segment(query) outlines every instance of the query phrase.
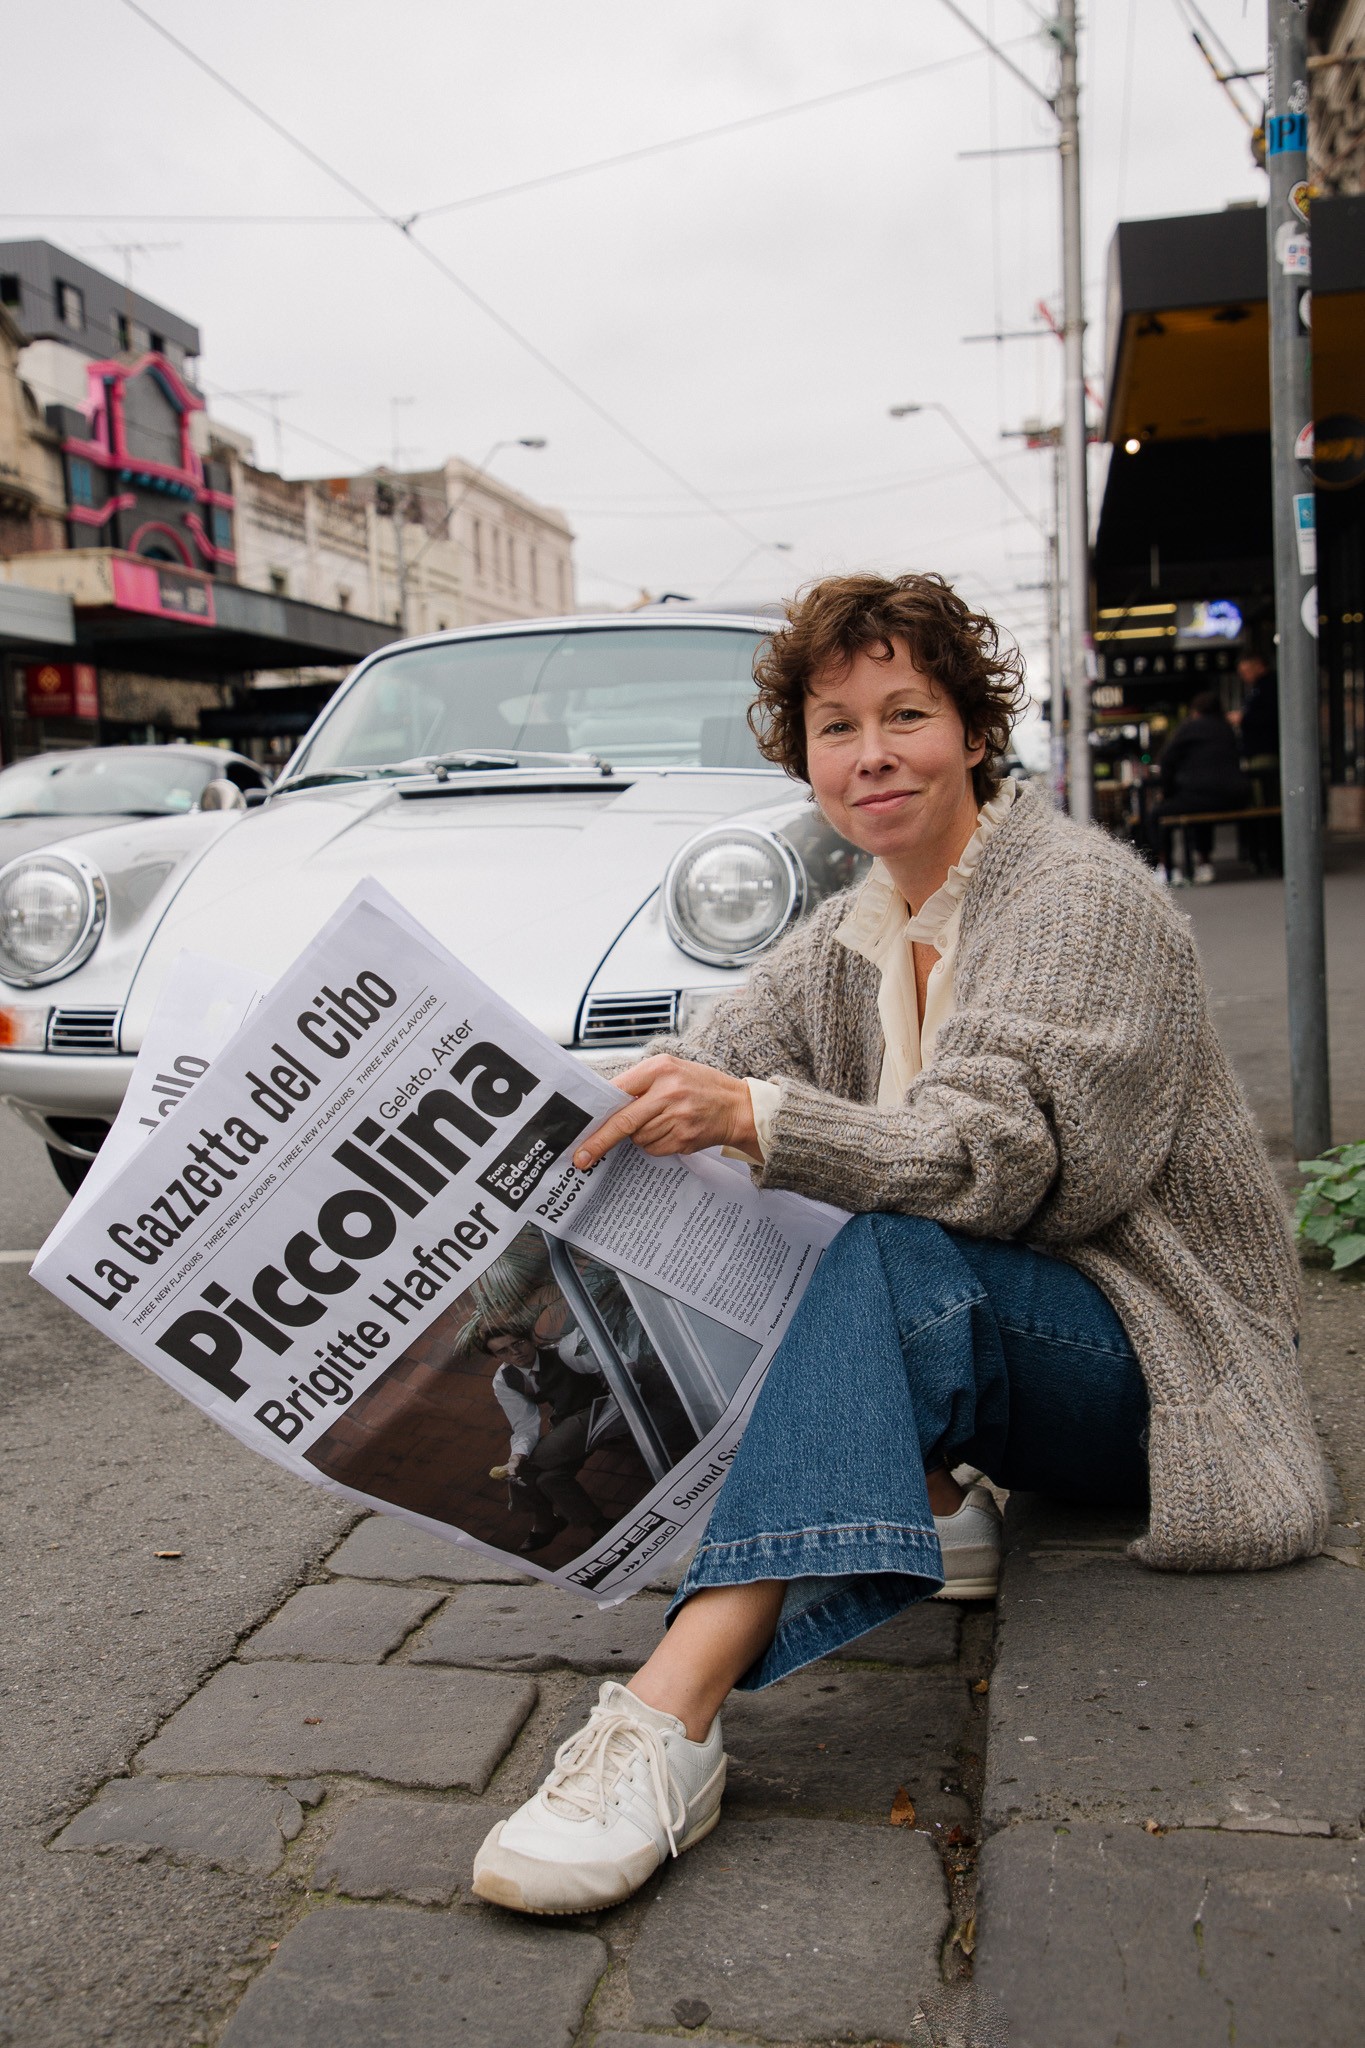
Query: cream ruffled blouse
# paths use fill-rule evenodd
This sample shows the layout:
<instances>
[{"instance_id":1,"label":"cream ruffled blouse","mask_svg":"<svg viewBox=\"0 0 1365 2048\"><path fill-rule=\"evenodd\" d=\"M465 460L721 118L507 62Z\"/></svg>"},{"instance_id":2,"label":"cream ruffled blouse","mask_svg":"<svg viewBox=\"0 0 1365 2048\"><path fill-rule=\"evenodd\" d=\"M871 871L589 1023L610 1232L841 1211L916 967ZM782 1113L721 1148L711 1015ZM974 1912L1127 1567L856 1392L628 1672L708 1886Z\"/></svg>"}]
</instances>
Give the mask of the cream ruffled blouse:
<instances>
[{"instance_id":1,"label":"cream ruffled blouse","mask_svg":"<svg viewBox=\"0 0 1365 2048\"><path fill-rule=\"evenodd\" d=\"M877 1100L882 1109L899 1106L916 1076L930 1063L937 1036L953 1007L955 967L962 903L985 846L1009 813L1017 792L1014 780L1007 778L994 798L980 808L975 832L943 883L914 916L881 861L875 861L836 937L876 967L881 975L877 1004L885 1043ZM748 1080L760 1150L766 1155L771 1127L781 1096L777 1082ZM938 956L927 981L923 1020L919 1016L912 947L916 942L934 949Z\"/></svg>"}]
</instances>

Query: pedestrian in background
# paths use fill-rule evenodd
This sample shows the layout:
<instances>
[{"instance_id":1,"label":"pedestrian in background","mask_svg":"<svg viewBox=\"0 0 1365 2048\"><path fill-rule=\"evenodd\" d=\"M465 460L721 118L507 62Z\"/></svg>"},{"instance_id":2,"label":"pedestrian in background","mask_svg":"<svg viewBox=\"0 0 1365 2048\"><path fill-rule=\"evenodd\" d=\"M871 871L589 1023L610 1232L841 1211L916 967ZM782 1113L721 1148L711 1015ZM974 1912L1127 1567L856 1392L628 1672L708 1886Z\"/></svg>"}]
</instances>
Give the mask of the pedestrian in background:
<instances>
[{"instance_id":1,"label":"pedestrian in background","mask_svg":"<svg viewBox=\"0 0 1365 2048\"><path fill-rule=\"evenodd\" d=\"M1245 691L1238 727L1238 734L1242 767L1252 783L1254 803L1259 807L1277 808L1280 804L1279 721L1278 681L1276 672L1256 650L1248 650L1239 658L1236 669ZM1248 821L1244 850L1259 872L1277 874L1282 871L1282 830L1279 816Z\"/></svg>"},{"instance_id":2,"label":"pedestrian in background","mask_svg":"<svg viewBox=\"0 0 1365 2048\"><path fill-rule=\"evenodd\" d=\"M1238 736L1225 715L1217 691L1200 692L1192 699L1190 715L1177 728L1157 761L1163 794L1150 819L1158 877L1163 881L1210 884L1216 879L1212 861L1215 825L1210 822L1184 825L1184 874L1174 870L1172 817L1202 812L1230 812L1249 807L1254 794L1240 764Z\"/></svg>"}]
</instances>

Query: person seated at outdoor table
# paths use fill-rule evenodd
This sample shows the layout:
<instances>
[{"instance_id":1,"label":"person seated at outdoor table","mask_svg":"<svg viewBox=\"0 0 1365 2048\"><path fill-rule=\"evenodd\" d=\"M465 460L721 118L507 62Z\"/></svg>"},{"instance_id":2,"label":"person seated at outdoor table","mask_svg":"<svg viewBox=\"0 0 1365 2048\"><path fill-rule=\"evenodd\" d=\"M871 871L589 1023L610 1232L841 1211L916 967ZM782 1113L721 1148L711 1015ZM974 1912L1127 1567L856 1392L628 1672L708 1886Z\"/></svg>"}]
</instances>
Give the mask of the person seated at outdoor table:
<instances>
[{"instance_id":1,"label":"person seated at outdoor table","mask_svg":"<svg viewBox=\"0 0 1365 2048\"><path fill-rule=\"evenodd\" d=\"M1176 873L1171 855L1175 828L1167 820L1192 813L1231 812L1251 806L1255 794L1240 764L1238 735L1226 717L1216 690L1195 694L1189 717L1182 721L1162 751L1158 761L1163 797L1149 816L1159 880L1178 882L1191 878L1197 884L1210 884L1216 879L1212 859L1215 825L1209 821L1185 825L1185 874Z\"/></svg>"},{"instance_id":2,"label":"person seated at outdoor table","mask_svg":"<svg viewBox=\"0 0 1365 2048\"><path fill-rule=\"evenodd\" d=\"M766 755L804 780L829 823L876 860L861 888L822 904L703 1025L617 1077L628 1100L574 1154L586 1168L627 1137L657 1156L727 1145L750 1157L759 1187L793 1190L854 1212L825 1253L774 1360L658 1646L628 1685L611 1682L536 1794L488 1836L475 1859L475 1893L521 1912L570 1913L618 1902L717 1823L725 1775L719 1710L732 1687L760 1688L834 1652L922 1598L990 1590L999 1556L999 1517L985 1488L964 1495L950 1474L966 1463L1003 1487L1148 1514L1136 1558L1167 1570L1256 1569L1317 1551L1328 1527L1322 1465L1296 1362L1298 1271L1287 1219L1260 1137L1213 1028L1189 928L1133 851L1054 812L1040 787L1001 782L997 768L1021 696L1021 665L996 628L935 575L827 579L802 596L758 661L756 717Z\"/></svg>"}]
</instances>

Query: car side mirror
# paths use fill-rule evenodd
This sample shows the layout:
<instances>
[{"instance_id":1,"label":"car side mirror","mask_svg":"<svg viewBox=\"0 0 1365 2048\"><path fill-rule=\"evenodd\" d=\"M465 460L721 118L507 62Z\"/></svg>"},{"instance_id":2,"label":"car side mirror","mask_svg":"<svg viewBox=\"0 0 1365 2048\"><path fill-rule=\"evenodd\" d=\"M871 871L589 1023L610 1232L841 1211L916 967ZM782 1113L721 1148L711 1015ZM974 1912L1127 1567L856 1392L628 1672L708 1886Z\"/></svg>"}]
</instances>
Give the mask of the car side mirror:
<instances>
[{"instance_id":1,"label":"car side mirror","mask_svg":"<svg viewBox=\"0 0 1365 2048\"><path fill-rule=\"evenodd\" d=\"M246 809L245 794L234 784L225 778L215 778L206 785L199 801L199 808L205 811Z\"/></svg>"}]
</instances>

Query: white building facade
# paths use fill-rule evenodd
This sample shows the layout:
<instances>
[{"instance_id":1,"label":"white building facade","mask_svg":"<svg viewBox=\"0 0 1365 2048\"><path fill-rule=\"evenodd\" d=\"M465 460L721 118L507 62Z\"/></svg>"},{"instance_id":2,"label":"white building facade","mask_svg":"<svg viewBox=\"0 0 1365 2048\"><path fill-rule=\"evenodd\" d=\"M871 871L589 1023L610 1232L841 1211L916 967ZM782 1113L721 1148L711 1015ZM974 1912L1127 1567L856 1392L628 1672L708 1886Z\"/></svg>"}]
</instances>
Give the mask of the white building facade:
<instances>
[{"instance_id":1,"label":"white building facade","mask_svg":"<svg viewBox=\"0 0 1365 2048\"><path fill-rule=\"evenodd\" d=\"M234 474L237 580L250 587L391 623L412 635L499 620L559 615L575 610L573 535L566 519L455 457L438 470L396 474L380 471L353 477L288 480L254 466L246 439L217 431L217 452L230 454Z\"/></svg>"}]
</instances>

